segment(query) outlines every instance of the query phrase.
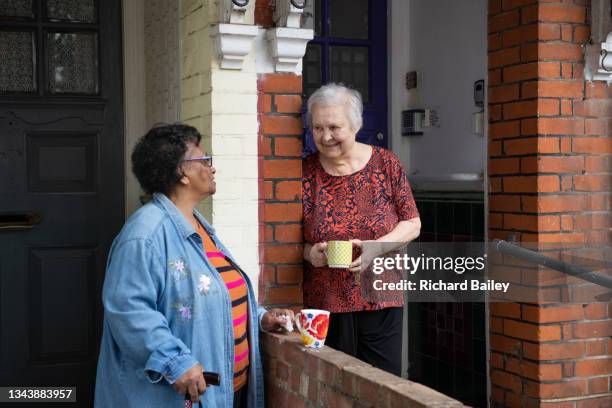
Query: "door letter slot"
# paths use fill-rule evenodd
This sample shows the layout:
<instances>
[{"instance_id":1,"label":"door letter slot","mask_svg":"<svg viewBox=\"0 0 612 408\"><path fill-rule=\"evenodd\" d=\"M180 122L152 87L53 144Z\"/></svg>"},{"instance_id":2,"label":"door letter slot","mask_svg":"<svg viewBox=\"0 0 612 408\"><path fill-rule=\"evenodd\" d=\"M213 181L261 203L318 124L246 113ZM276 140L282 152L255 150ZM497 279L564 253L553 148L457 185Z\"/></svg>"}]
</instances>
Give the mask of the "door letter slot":
<instances>
[{"instance_id":1,"label":"door letter slot","mask_svg":"<svg viewBox=\"0 0 612 408\"><path fill-rule=\"evenodd\" d=\"M43 215L36 213L26 212L24 213L0 213L0 231L5 231L28 230L33 228L43 220Z\"/></svg>"}]
</instances>

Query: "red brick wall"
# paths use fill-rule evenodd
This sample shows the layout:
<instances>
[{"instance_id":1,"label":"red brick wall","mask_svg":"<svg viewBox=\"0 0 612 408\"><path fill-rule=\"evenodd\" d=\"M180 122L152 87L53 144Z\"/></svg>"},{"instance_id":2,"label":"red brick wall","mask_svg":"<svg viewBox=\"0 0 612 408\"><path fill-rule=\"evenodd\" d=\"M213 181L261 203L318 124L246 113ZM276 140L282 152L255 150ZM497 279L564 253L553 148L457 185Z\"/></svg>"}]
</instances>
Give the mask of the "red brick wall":
<instances>
[{"instance_id":1,"label":"red brick wall","mask_svg":"<svg viewBox=\"0 0 612 408\"><path fill-rule=\"evenodd\" d=\"M270 334L262 335L261 349L263 357L266 392L266 407L275 408L303 408L310 407L333 408L354 407L363 408L440 407L455 408L464 407L461 403L422 385L395 376L373 367L355 358L326 347L314 352L305 350L296 334L289 336Z\"/></svg>"},{"instance_id":2,"label":"red brick wall","mask_svg":"<svg viewBox=\"0 0 612 408\"><path fill-rule=\"evenodd\" d=\"M300 308L302 301L302 244L301 169L302 136L301 108L302 76L283 74L266 74L259 77L258 84L260 196L260 237L261 247L260 302L266 305L279 305ZM265 376L266 406L274 408L327 407L423 407L430 406L463 407L461 403L423 386L386 373L350 356L326 347L316 352L305 352L297 335L288 336L264 334L262 338L262 354Z\"/></svg>"},{"instance_id":3,"label":"red brick wall","mask_svg":"<svg viewBox=\"0 0 612 408\"><path fill-rule=\"evenodd\" d=\"M600 82L591 84L584 81L584 61L581 46L589 39L588 1L490 0L489 5L489 226L490 238L513 239L523 242L552 243L570 243L580 247L589 247L612 242L610 204L611 200L612 92L610 87ZM491 305L491 366L492 398L495 406L530 406L583 407L612 405L610 394L612 369L612 306L608 304L550 304L546 305L507 303Z\"/></svg>"},{"instance_id":4,"label":"red brick wall","mask_svg":"<svg viewBox=\"0 0 612 408\"><path fill-rule=\"evenodd\" d=\"M275 8L275 0L256 0L254 18L255 16L255 25L265 28L272 27L275 25L273 20L273 16Z\"/></svg>"},{"instance_id":5,"label":"red brick wall","mask_svg":"<svg viewBox=\"0 0 612 408\"><path fill-rule=\"evenodd\" d=\"M301 165L302 139L301 105L302 77L290 74L263 74L258 79L259 142L260 196L260 238L261 246L260 259L261 267L259 300L266 305L298 306L302 304L302 240Z\"/></svg>"}]
</instances>

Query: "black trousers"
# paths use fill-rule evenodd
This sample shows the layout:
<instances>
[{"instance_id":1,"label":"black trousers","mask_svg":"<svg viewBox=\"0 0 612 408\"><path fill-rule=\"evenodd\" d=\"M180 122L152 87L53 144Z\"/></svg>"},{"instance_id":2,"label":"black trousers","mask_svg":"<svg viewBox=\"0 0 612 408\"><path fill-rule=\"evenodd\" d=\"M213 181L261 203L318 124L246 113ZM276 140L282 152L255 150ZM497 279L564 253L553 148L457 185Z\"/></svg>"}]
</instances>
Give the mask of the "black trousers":
<instances>
[{"instance_id":1,"label":"black trousers","mask_svg":"<svg viewBox=\"0 0 612 408\"><path fill-rule=\"evenodd\" d=\"M402 331L403 307L392 307L374 311L365 311L342 313L330 313L330 323L325 344L335 349L355 357L376 367L401 377Z\"/></svg>"},{"instance_id":2,"label":"black trousers","mask_svg":"<svg viewBox=\"0 0 612 408\"><path fill-rule=\"evenodd\" d=\"M238 390L234 393L233 408L247 408L247 401L248 387L246 383L244 386L243 386Z\"/></svg>"}]
</instances>

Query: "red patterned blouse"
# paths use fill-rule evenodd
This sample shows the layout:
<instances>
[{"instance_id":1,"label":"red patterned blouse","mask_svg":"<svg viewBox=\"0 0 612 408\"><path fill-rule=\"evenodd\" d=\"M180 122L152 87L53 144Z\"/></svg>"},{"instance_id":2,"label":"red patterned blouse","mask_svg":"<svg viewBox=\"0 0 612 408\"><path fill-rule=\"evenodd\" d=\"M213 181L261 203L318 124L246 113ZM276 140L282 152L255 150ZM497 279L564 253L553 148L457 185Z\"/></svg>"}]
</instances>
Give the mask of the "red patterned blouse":
<instances>
[{"instance_id":1,"label":"red patterned blouse","mask_svg":"<svg viewBox=\"0 0 612 408\"><path fill-rule=\"evenodd\" d=\"M371 158L363 169L350 175L342 176L333 176L326 173L319 161L318 153L309 156L304 160L302 185L303 191L304 231L305 242L312 244L332 240L347 240L351 239L374 240L392 231L400 221L419 217L407 176L398 157L390 151L379 147L373 147ZM304 274L304 302L306 307L324 309L335 313L365 310L373 310L403 305L403 292L398 291L376 300L364 299L360 286L356 281L353 273L343 269L331 269L327 267L315 268L307 262Z\"/></svg>"}]
</instances>

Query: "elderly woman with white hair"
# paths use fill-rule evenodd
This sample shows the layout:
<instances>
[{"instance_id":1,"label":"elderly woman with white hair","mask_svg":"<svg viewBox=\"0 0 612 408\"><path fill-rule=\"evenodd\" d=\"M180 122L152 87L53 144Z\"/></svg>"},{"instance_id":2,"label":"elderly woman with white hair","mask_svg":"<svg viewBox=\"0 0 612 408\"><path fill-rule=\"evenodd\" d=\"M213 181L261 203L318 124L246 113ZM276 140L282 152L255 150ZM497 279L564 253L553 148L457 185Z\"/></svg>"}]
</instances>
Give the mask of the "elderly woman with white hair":
<instances>
[{"instance_id":1,"label":"elderly woman with white hair","mask_svg":"<svg viewBox=\"0 0 612 408\"><path fill-rule=\"evenodd\" d=\"M307 115L317 152L304 159L302 184L303 192L304 230L305 245L304 302L306 307L329 310L331 314L326 344L396 375L401 375L403 294L400 290L378 296L365 296L357 275L372 262L373 257L383 254L361 251L370 243L388 244L394 247L407 243L418 237L421 223L406 174L397 156L388 150L358 142L355 137L362 126L363 107L360 93L341 85L332 83L321 87L309 97ZM351 240L356 249L349 269L328 268L326 254L327 242L331 240ZM392 275L383 273L379 278L384 280Z\"/></svg>"}]
</instances>

